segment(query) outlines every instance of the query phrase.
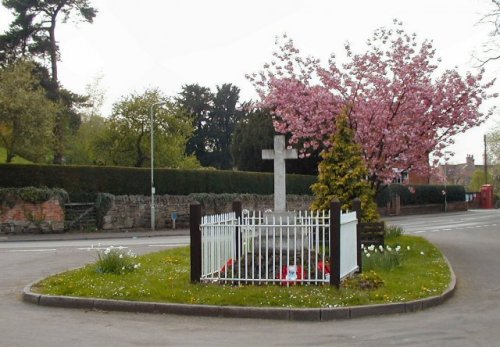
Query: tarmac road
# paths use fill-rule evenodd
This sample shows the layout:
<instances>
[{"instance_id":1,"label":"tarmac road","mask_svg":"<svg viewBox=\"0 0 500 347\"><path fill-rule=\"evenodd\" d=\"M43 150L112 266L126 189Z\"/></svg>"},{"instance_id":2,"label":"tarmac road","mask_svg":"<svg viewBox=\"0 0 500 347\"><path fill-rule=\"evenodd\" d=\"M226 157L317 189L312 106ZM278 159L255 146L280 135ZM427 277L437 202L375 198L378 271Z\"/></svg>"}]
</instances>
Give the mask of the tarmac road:
<instances>
[{"instance_id":1,"label":"tarmac road","mask_svg":"<svg viewBox=\"0 0 500 347\"><path fill-rule=\"evenodd\" d=\"M137 253L141 253L186 243L187 237L130 238L110 240L11 242L0 242L0 346L248 346L500 346L500 210L489 210L447 214L389 218L388 223L404 226L408 233L426 237L443 251L450 261L458 277L458 286L455 296L443 305L428 310L410 314L361 318L355 320L320 322L298 322L240 319L192 317L182 316L89 311L43 307L21 302L20 295L23 287L34 280L96 260L95 251L85 249L98 243L128 247Z\"/></svg>"}]
</instances>

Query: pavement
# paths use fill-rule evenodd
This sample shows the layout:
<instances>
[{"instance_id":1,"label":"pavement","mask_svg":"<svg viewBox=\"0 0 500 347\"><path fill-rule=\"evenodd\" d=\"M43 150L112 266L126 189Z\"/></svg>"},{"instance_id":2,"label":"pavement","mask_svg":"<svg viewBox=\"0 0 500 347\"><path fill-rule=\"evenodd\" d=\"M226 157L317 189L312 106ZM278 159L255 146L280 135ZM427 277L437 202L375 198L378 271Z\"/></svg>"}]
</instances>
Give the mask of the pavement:
<instances>
[{"instance_id":1,"label":"pavement","mask_svg":"<svg viewBox=\"0 0 500 347\"><path fill-rule=\"evenodd\" d=\"M74 231L59 233L42 233L24 234L20 235L16 234L0 234L0 242L11 242L34 241L54 241L77 240L113 239L126 238L146 238L172 236L184 236L189 235L189 229L162 229L154 231L146 230L127 230L119 231L115 230L111 231L83 232Z\"/></svg>"},{"instance_id":2,"label":"pavement","mask_svg":"<svg viewBox=\"0 0 500 347\"><path fill-rule=\"evenodd\" d=\"M452 276L449 286L441 295L414 301L398 303L345 307L300 309L292 308L267 308L199 305L141 302L134 302L122 300L106 300L102 299L44 295L36 293L31 290L33 283L25 287L22 294L23 301L42 306L46 306L111 311L119 311L141 313L164 313L197 316L241 318L250 318L299 321L320 321L356 318L375 315L398 314L420 311L443 303L454 295L456 287L456 278L450 264L448 262ZM182 236L189 235L189 229L162 229L154 231L146 230L95 232L70 232L55 234L41 234L7 235L0 237L0 242L42 241L87 240L125 238L148 238L164 236Z\"/></svg>"}]
</instances>

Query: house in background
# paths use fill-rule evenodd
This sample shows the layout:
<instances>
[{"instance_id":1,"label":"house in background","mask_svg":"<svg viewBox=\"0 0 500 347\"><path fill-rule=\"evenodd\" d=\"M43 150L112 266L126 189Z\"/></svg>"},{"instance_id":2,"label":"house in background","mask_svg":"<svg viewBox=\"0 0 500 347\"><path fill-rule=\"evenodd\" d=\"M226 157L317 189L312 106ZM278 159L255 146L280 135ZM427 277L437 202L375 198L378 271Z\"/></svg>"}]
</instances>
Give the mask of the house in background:
<instances>
[{"instance_id":1,"label":"house in background","mask_svg":"<svg viewBox=\"0 0 500 347\"><path fill-rule=\"evenodd\" d=\"M405 170L400 172L400 177L394 180L393 183L397 183L406 185L410 185L414 184L417 185L421 185L430 184L430 175L419 175ZM399 170L395 169L393 169L397 171Z\"/></svg>"},{"instance_id":2,"label":"house in background","mask_svg":"<svg viewBox=\"0 0 500 347\"><path fill-rule=\"evenodd\" d=\"M401 177L395 180L394 183L399 183L407 185L417 184L421 185L426 184L436 184L438 185L443 184L443 177L447 177L446 183L452 185L462 185L467 188L471 181L473 175L476 170L484 170L484 165L476 165L473 155L467 155L465 163L453 164L439 164L437 168L437 172L430 175L419 175L405 171L401 172Z\"/></svg>"},{"instance_id":3,"label":"house in background","mask_svg":"<svg viewBox=\"0 0 500 347\"><path fill-rule=\"evenodd\" d=\"M431 178L431 184L443 184L439 177L447 177L447 184L456 185L462 185L467 188L475 171L479 169L484 171L484 165L475 165L475 161L473 155L467 155L465 163L455 164L439 164L438 168L438 176L434 175Z\"/></svg>"}]
</instances>

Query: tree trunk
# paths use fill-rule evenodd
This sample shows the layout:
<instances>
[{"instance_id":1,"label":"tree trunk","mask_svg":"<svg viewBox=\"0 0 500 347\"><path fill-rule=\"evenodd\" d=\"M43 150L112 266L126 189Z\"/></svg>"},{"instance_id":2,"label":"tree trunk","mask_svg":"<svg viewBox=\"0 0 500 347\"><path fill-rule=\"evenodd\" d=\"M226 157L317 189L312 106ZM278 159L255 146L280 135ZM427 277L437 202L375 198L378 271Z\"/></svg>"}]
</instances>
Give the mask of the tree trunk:
<instances>
[{"instance_id":1,"label":"tree trunk","mask_svg":"<svg viewBox=\"0 0 500 347\"><path fill-rule=\"evenodd\" d=\"M51 18L51 26L49 30L50 42L50 48L49 48L51 63L51 79L54 86L54 101L58 102L60 98L59 91L58 77L57 60L57 44L55 35L56 21L58 11L56 11ZM54 144L54 151L53 164L63 164L64 156L64 144L65 126L64 111L59 111L56 116L55 126L53 131L55 143Z\"/></svg>"},{"instance_id":2,"label":"tree trunk","mask_svg":"<svg viewBox=\"0 0 500 347\"><path fill-rule=\"evenodd\" d=\"M141 133L138 138L136 142L136 154L137 152L136 162L134 166L137 167L142 167L142 166L147 158L147 157L143 152L141 146L141 141L143 137L144 133Z\"/></svg>"},{"instance_id":3,"label":"tree trunk","mask_svg":"<svg viewBox=\"0 0 500 347\"><path fill-rule=\"evenodd\" d=\"M13 152L9 151L7 152L6 163L11 163L13 158L15 157L15 154Z\"/></svg>"}]
</instances>

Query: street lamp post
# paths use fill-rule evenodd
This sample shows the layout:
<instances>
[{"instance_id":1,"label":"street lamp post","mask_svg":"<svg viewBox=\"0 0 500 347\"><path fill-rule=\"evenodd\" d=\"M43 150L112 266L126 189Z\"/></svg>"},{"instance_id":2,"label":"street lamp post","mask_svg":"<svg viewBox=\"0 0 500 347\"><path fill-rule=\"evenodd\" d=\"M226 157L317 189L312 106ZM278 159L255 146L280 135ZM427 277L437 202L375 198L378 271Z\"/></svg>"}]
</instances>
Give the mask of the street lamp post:
<instances>
[{"instance_id":1,"label":"street lamp post","mask_svg":"<svg viewBox=\"0 0 500 347\"><path fill-rule=\"evenodd\" d=\"M452 153L451 151L445 151L444 154L445 152L444 160L445 158L444 174L445 178L444 176L444 211L446 212L448 211L447 194L447 163L449 159L448 155Z\"/></svg>"},{"instance_id":2,"label":"street lamp post","mask_svg":"<svg viewBox=\"0 0 500 347\"><path fill-rule=\"evenodd\" d=\"M151 230L155 232L155 201L154 197L155 193L154 180L154 107L160 106L166 104L166 102L159 102L151 105L150 112L150 127L151 125L150 147L151 177Z\"/></svg>"}]
</instances>

